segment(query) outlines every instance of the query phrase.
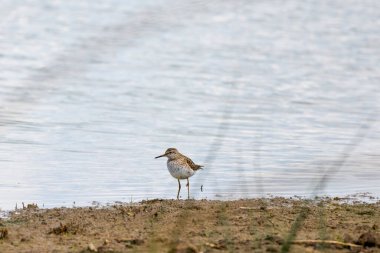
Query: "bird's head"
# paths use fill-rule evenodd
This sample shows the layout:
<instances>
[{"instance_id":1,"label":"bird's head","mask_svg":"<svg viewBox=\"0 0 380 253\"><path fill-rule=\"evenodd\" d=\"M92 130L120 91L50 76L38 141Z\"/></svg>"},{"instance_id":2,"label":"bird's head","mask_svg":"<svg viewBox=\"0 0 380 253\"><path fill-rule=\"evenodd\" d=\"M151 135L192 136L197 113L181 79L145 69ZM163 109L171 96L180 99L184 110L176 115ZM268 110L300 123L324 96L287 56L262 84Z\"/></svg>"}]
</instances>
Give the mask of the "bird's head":
<instances>
[{"instance_id":1,"label":"bird's head","mask_svg":"<svg viewBox=\"0 0 380 253\"><path fill-rule=\"evenodd\" d=\"M180 154L176 148L168 148L165 152L165 153L159 156L155 157L155 159L166 156L166 157L170 159L174 159L180 155Z\"/></svg>"}]
</instances>

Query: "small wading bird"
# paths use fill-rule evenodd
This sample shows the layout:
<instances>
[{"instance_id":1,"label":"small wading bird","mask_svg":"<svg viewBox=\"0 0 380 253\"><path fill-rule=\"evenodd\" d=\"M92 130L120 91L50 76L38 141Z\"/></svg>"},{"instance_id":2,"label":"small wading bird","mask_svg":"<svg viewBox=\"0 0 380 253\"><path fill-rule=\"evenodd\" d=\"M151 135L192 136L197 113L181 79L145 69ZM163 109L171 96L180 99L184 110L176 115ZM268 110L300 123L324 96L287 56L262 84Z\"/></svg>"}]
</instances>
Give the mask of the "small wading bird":
<instances>
[{"instance_id":1,"label":"small wading bird","mask_svg":"<svg viewBox=\"0 0 380 253\"><path fill-rule=\"evenodd\" d=\"M168 158L167 163L167 167L171 175L178 180L178 188L177 199L179 199L179 195L181 188L180 179L187 179L187 183L186 185L188 188L188 199L190 198L189 193L189 177L193 176L197 170L202 169L203 166L195 164L191 159L185 156L179 152L174 148L168 148L163 155L162 155L155 157L155 159L166 156Z\"/></svg>"}]
</instances>

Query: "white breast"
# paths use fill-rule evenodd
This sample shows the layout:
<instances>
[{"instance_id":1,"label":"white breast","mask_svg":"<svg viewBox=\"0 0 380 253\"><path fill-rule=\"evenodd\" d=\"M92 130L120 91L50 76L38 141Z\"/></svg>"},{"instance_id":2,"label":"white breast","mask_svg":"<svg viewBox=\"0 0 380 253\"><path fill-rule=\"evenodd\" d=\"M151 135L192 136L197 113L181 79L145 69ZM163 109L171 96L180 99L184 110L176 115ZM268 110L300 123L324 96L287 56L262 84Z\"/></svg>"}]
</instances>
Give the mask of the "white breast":
<instances>
[{"instance_id":1,"label":"white breast","mask_svg":"<svg viewBox=\"0 0 380 253\"><path fill-rule=\"evenodd\" d=\"M190 177L195 173L187 164L185 165L178 163L175 161L168 161L167 164L168 169L170 173L174 178L181 179L186 179Z\"/></svg>"}]
</instances>

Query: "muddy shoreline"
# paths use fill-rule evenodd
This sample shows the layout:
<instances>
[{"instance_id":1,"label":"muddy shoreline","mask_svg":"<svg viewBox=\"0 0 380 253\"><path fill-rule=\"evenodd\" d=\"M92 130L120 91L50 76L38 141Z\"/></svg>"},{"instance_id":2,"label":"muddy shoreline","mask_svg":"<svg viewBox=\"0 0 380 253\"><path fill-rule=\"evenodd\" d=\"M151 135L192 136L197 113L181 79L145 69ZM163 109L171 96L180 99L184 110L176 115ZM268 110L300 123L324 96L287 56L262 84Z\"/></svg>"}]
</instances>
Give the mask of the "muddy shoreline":
<instances>
[{"instance_id":1,"label":"muddy shoreline","mask_svg":"<svg viewBox=\"0 0 380 253\"><path fill-rule=\"evenodd\" d=\"M0 252L145 252L281 252L287 244L290 231L294 230L297 220L299 224L296 235L290 246L290 252L380 252L380 202L372 203L342 203L340 199L307 200L279 198L255 199L225 201L191 200L187 201L165 200L154 200L100 207L63 208L41 209L31 205L23 209L11 212L8 219L0 219Z\"/></svg>"}]
</instances>

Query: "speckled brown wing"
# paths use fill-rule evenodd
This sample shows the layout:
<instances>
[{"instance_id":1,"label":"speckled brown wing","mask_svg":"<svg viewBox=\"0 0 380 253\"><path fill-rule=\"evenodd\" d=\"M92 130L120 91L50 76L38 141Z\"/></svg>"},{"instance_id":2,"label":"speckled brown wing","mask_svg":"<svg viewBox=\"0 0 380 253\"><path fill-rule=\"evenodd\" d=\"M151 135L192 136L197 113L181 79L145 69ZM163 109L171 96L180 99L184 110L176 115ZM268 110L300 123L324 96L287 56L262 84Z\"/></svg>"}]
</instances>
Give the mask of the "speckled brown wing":
<instances>
[{"instance_id":1,"label":"speckled brown wing","mask_svg":"<svg viewBox=\"0 0 380 253\"><path fill-rule=\"evenodd\" d=\"M185 158L187 163L191 168L192 170L196 171L200 169L202 169L203 166L202 165L198 165L194 163L191 159L185 156L183 157Z\"/></svg>"}]
</instances>

